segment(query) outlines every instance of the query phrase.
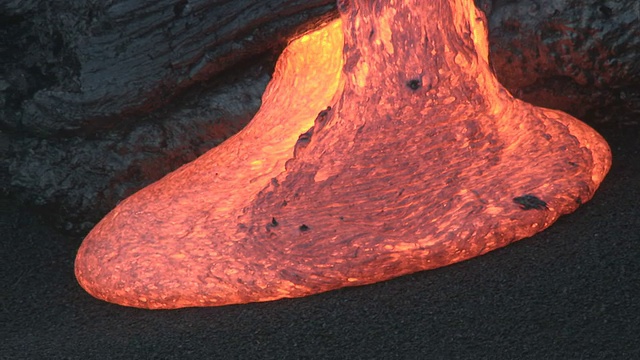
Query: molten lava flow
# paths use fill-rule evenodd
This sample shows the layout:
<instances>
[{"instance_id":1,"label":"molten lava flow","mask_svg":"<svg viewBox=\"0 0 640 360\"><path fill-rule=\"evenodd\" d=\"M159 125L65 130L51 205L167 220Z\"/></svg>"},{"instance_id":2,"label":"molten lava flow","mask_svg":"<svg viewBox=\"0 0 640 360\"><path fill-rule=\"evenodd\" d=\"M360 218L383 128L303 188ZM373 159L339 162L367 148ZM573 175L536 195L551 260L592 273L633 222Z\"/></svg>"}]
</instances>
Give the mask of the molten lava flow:
<instances>
[{"instance_id":1,"label":"molten lava flow","mask_svg":"<svg viewBox=\"0 0 640 360\"><path fill-rule=\"evenodd\" d=\"M486 21L470 0L352 0L339 2L341 19L291 42L278 61L274 77L263 98L263 106L250 124L230 140L123 201L92 230L81 246L76 261L76 275L81 285L95 297L119 304L153 309L233 304L303 296L347 286L367 284L471 258L537 233L590 199L610 167L610 151L605 141L590 127L560 111L538 108L514 99L498 82L489 69Z\"/></svg>"}]
</instances>

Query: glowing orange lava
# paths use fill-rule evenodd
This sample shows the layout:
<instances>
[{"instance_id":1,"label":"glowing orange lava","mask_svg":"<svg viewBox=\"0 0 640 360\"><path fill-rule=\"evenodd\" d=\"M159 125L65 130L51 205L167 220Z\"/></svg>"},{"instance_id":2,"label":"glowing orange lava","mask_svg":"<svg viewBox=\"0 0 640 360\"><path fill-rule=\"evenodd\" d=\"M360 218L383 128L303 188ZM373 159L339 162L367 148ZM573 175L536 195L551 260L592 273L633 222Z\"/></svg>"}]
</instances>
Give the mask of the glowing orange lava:
<instances>
[{"instance_id":1,"label":"glowing orange lava","mask_svg":"<svg viewBox=\"0 0 640 360\"><path fill-rule=\"evenodd\" d=\"M535 107L515 99L499 84L489 68L486 20L470 0L354 0L338 2L342 18L291 42L278 61L272 82L263 96L263 106L249 125L234 137L120 203L87 235L76 258L76 276L81 285L94 297L123 305L153 309L234 304L304 296L347 286L367 284L472 258L539 232L592 197L611 165L610 151L604 139L587 125L562 112Z\"/></svg>"}]
</instances>

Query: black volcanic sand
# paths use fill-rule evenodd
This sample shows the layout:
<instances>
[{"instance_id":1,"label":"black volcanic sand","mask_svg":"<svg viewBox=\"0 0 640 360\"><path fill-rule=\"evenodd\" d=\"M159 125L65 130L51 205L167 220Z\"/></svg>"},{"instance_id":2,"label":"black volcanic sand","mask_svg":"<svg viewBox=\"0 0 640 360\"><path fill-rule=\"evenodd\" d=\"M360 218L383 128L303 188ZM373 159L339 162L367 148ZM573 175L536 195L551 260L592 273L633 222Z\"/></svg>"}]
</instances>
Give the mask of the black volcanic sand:
<instances>
[{"instance_id":1,"label":"black volcanic sand","mask_svg":"<svg viewBox=\"0 0 640 360\"><path fill-rule=\"evenodd\" d=\"M0 201L1 261L0 358L5 359L240 359L289 359L312 358L377 359L405 358L618 359L640 359L640 125L637 119L595 126L609 142L614 154L613 167L594 199L544 232L478 258L436 270L423 272L368 286L344 289L305 298L225 307L154 311L127 308L102 302L91 297L78 286L73 275L73 261L81 239L59 234L41 222L37 216L7 200Z\"/></svg>"}]
</instances>

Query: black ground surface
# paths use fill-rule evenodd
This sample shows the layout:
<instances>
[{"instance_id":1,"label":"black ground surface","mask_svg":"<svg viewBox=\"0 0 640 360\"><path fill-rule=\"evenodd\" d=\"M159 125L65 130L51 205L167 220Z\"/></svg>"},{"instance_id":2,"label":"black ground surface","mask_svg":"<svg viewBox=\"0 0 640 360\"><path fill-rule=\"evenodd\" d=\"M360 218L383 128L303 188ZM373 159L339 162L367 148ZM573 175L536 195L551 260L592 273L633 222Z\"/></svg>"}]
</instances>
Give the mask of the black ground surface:
<instances>
[{"instance_id":1,"label":"black ground surface","mask_svg":"<svg viewBox=\"0 0 640 360\"><path fill-rule=\"evenodd\" d=\"M307 358L370 359L480 359L640 359L640 126L637 120L600 126L599 130L610 143L614 154L613 168L593 200L542 233L470 261L373 285L339 290L305 298L218 308L196 308L167 311L152 311L121 307L93 299L78 286L73 276L73 260L81 239L62 236L41 223L35 215L5 200L0 203L1 288L0 309L0 359L298 359Z\"/></svg>"}]
</instances>

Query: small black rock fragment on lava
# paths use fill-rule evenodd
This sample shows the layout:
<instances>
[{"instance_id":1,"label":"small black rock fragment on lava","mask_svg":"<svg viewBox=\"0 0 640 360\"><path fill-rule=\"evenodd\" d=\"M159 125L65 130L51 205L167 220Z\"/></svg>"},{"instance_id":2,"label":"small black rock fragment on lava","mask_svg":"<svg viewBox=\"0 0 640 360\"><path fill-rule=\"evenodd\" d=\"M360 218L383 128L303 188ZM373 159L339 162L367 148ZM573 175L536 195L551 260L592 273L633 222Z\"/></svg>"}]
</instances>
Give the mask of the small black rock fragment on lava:
<instances>
[{"instance_id":1,"label":"small black rock fragment on lava","mask_svg":"<svg viewBox=\"0 0 640 360\"><path fill-rule=\"evenodd\" d=\"M521 209L526 210L535 209L539 210L544 209L548 209L546 202L531 194L527 194L522 196L513 198L513 201L518 204L519 204Z\"/></svg>"}]
</instances>

